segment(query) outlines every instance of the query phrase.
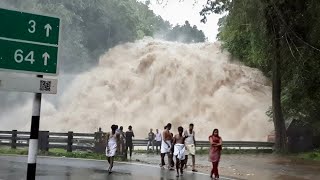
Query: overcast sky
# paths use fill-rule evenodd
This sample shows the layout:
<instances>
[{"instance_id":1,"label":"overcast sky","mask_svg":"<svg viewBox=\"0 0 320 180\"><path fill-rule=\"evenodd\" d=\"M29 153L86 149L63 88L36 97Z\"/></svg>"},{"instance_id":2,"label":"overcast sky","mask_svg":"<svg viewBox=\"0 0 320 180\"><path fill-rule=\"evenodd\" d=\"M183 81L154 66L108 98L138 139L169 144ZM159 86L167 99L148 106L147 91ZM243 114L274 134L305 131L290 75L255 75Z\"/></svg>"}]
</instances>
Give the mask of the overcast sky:
<instances>
[{"instance_id":1,"label":"overcast sky","mask_svg":"<svg viewBox=\"0 0 320 180\"><path fill-rule=\"evenodd\" d=\"M200 23L201 17L199 13L201 10L204 4L206 4L207 0L185 0L181 2L178 0L151 0L151 4L150 7L156 14L160 15L163 19L167 20L174 25L179 24L183 24L187 19L191 25L197 25L198 29L203 30L205 34L208 38L210 42L216 41L216 37L218 30L218 24L217 26L218 21L221 16L214 14L210 15L206 24ZM163 2L162 5L156 2ZM197 1L197 3L193 2ZM142 1L144 0L139 0Z\"/></svg>"}]
</instances>

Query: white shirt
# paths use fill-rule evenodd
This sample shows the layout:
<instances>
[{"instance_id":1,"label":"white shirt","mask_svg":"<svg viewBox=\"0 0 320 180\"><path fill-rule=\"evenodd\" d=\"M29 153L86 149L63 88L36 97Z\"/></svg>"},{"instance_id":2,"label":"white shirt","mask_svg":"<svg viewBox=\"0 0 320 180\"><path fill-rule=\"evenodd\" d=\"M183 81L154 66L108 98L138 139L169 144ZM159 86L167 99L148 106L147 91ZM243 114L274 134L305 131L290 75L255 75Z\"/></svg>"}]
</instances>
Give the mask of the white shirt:
<instances>
[{"instance_id":1,"label":"white shirt","mask_svg":"<svg viewBox=\"0 0 320 180\"><path fill-rule=\"evenodd\" d=\"M156 132L155 139L157 141L161 141L162 140L162 136L160 132L158 132L157 134Z\"/></svg>"},{"instance_id":2,"label":"white shirt","mask_svg":"<svg viewBox=\"0 0 320 180\"><path fill-rule=\"evenodd\" d=\"M185 132L185 136L189 136L185 139L185 143L191 145L191 144L195 144L194 140L195 132L193 131L191 135L189 132L189 130L186 130Z\"/></svg>"}]
</instances>

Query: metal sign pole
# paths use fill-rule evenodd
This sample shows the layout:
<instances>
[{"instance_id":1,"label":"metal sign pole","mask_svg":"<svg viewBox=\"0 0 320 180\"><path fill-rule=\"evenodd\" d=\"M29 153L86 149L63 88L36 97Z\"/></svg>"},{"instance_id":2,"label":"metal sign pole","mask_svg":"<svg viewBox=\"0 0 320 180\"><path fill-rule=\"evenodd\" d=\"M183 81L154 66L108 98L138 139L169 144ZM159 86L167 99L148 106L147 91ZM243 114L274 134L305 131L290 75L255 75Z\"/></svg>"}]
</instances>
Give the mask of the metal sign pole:
<instances>
[{"instance_id":1,"label":"metal sign pole","mask_svg":"<svg viewBox=\"0 0 320 180\"><path fill-rule=\"evenodd\" d=\"M33 106L31 122L31 127L29 144L28 159L27 176L27 180L35 180L36 172L36 164L38 149L38 140L39 128L40 120L41 102L42 94L40 93L35 93L34 99L33 102ZM40 75L37 75L37 77L41 78L44 76Z\"/></svg>"}]
</instances>

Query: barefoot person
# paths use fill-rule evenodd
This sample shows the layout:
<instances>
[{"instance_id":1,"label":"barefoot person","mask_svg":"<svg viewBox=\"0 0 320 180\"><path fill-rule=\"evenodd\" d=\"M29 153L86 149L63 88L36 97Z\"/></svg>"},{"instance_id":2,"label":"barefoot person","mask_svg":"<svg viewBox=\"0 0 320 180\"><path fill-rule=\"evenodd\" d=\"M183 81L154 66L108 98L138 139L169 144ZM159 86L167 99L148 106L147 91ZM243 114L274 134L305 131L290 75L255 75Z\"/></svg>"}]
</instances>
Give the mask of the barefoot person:
<instances>
[{"instance_id":1,"label":"barefoot person","mask_svg":"<svg viewBox=\"0 0 320 180\"><path fill-rule=\"evenodd\" d=\"M178 127L178 134L174 136L173 141L174 153L173 153L176 158L176 169L177 173L176 177L179 177L179 170L182 177L183 173L183 171L185 155L185 137L183 135L183 129L180 125L180 127Z\"/></svg>"},{"instance_id":2,"label":"barefoot person","mask_svg":"<svg viewBox=\"0 0 320 180\"><path fill-rule=\"evenodd\" d=\"M112 125L111 128L111 132L107 133L106 136L107 143L106 150L106 154L109 165L108 171L110 172L108 173L112 173L112 170L114 161L114 157L116 153L117 147L117 143L120 137L120 136L117 132L116 134L117 127L118 129L117 125Z\"/></svg>"},{"instance_id":3,"label":"barefoot person","mask_svg":"<svg viewBox=\"0 0 320 180\"><path fill-rule=\"evenodd\" d=\"M155 139L156 147L156 152L158 155L159 151L159 150L161 147L162 136L158 129L156 129Z\"/></svg>"},{"instance_id":4,"label":"barefoot person","mask_svg":"<svg viewBox=\"0 0 320 180\"><path fill-rule=\"evenodd\" d=\"M191 123L189 126L189 129L184 132L185 140L186 150L185 167L186 168L187 168L188 156L189 155L191 155L192 159L192 170L193 172L197 172L197 170L195 168L195 158L196 148L195 133L193 129L194 129L194 124Z\"/></svg>"},{"instance_id":5,"label":"barefoot person","mask_svg":"<svg viewBox=\"0 0 320 180\"><path fill-rule=\"evenodd\" d=\"M150 129L150 133L149 131L148 136L147 151L151 150L149 148L150 144L152 147L152 153L154 150L154 146L155 134L153 133L153 129Z\"/></svg>"},{"instance_id":6,"label":"barefoot person","mask_svg":"<svg viewBox=\"0 0 320 180\"><path fill-rule=\"evenodd\" d=\"M120 137L119 144L118 142L119 146L119 147L118 149L120 154L123 155L123 154L125 150L125 143L126 145L125 138L125 132L123 130L123 126L120 126L119 131Z\"/></svg>"},{"instance_id":7,"label":"barefoot person","mask_svg":"<svg viewBox=\"0 0 320 180\"><path fill-rule=\"evenodd\" d=\"M129 148L129 151L130 159L132 158L132 154L133 144L132 140L134 136L134 133L132 129L132 128L131 124L128 128L128 132L127 130L125 134L126 140L126 151L127 153Z\"/></svg>"},{"instance_id":8,"label":"barefoot person","mask_svg":"<svg viewBox=\"0 0 320 180\"><path fill-rule=\"evenodd\" d=\"M173 159L174 149L172 144L170 152L171 162L170 164L171 166L170 170L174 170L173 169L175 165L174 160L173 161L174 157ZM173 137L174 137L173 133L170 133L172 138L171 143L173 143Z\"/></svg>"},{"instance_id":9,"label":"barefoot person","mask_svg":"<svg viewBox=\"0 0 320 180\"><path fill-rule=\"evenodd\" d=\"M171 168L172 157L171 153L171 149L172 143L171 145L172 137L172 136L170 132L171 128L171 123L168 123L164 131L163 132L163 136L161 146L161 167L163 167L165 165L164 158L167 153L168 157L168 169L172 170L173 168L172 166Z\"/></svg>"},{"instance_id":10,"label":"barefoot person","mask_svg":"<svg viewBox=\"0 0 320 180\"><path fill-rule=\"evenodd\" d=\"M213 173L215 176L214 180L215 179L219 179L218 167L220 159L222 147L222 139L219 135L219 133L218 129L214 129L212 134L213 135L209 136L209 140L211 147L210 145L209 156L209 160L212 164L212 168L211 172L210 177L213 178Z\"/></svg>"},{"instance_id":11,"label":"barefoot person","mask_svg":"<svg viewBox=\"0 0 320 180\"><path fill-rule=\"evenodd\" d=\"M165 159L165 153L162 153L161 148L161 147L160 145L160 154L161 160L160 167L162 167L163 168L165 164L164 157ZM163 144L164 143L163 140L164 139L163 135L164 131L168 130L167 129L167 126L164 126L164 130L161 132L161 146Z\"/></svg>"}]
</instances>

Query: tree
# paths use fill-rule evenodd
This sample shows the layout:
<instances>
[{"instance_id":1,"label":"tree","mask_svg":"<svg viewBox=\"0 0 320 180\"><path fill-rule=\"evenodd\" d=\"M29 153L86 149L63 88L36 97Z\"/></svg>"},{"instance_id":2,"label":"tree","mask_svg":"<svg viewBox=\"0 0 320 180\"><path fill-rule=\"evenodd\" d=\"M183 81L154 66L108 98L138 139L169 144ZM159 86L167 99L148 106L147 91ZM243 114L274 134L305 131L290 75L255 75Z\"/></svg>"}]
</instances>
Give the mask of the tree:
<instances>
[{"instance_id":1,"label":"tree","mask_svg":"<svg viewBox=\"0 0 320 180\"><path fill-rule=\"evenodd\" d=\"M272 101L273 119L275 130L275 149L279 152L287 152L287 140L285 123L282 112L281 103L281 48L281 44L283 33L281 25L280 18L276 10L276 4L271 0L267 0L265 6L265 15L267 26L266 24L267 33L271 39L271 49L273 53L272 66Z\"/></svg>"},{"instance_id":2,"label":"tree","mask_svg":"<svg viewBox=\"0 0 320 180\"><path fill-rule=\"evenodd\" d=\"M247 65L253 67L258 68L264 72L266 76L272 78L273 84L273 106L271 116L273 116L277 138L276 145L278 151L285 151L286 147L286 139L285 134L284 119L295 119L300 120L301 126L310 124L313 129L314 136L320 135L320 75L319 71L320 65L319 61L320 55L320 36L318 32L320 28L318 21L320 17L320 2L309 0L282 0L278 1L274 0L235 0L231 1L219 0L209 0L207 4L201 13L204 17L202 21L206 21L206 15L213 12L216 13L228 12L227 15L220 19L218 39L223 42L223 47L228 49L232 55L236 57Z\"/></svg>"}]
</instances>

